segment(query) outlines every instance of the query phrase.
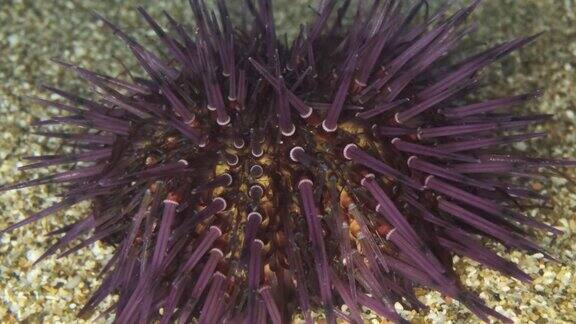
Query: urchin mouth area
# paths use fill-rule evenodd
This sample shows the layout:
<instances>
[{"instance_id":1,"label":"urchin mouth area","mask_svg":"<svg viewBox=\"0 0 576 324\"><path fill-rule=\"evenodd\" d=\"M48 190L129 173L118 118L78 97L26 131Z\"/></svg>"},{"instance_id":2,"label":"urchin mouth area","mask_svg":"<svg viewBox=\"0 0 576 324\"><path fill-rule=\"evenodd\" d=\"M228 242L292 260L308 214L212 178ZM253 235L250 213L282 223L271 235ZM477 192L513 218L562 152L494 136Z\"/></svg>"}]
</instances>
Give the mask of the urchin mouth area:
<instances>
[{"instance_id":1,"label":"urchin mouth area","mask_svg":"<svg viewBox=\"0 0 576 324\"><path fill-rule=\"evenodd\" d=\"M297 193L302 183L313 183L308 177L312 176L322 183L329 183L338 205L343 206L346 199L355 193L348 194L347 189L354 185L351 179L356 179L366 172L352 166L346 148L357 148L361 145L380 152L389 149L373 142L372 133L366 133L361 124L353 120L341 123L335 132L325 132L321 126L313 120L320 120L320 116L316 112L309 119L296 121L297 128L293 135L285 136L277 126L265 132L276 136L257 136L255 127L249 127L250 131L245 133L234 133L234 139L228 139L219 135L227 154L234 156L233 164L226 158L220 158L213 172L217 177L223 174L234 180L214 189L205 196L226 197L228 204L225 214L226 224L219 227L228 229L228 235L221 244L228 246L225 258L246 260L248 246L241 244L231 249L232 243L251 241L248 232L254 232L252 218L258 217L259 238L264 244L264 254L261 261L266 269L278 269L279 264L286 266L289 262L286 255L280 252L286 248L286 234L281 225L285 218L302 212L297 196L286 195L287 191ZM352 234L353 246L360 246L357 240L361 232L357 231ZM246 269L240 267L235 270L247 277ZM316 190L313 195L320 197L326 194ZM345 224L356 223L352 218L346 218ZM272 273L268 270L263 280L267 282L273 279L265 277ZM330 250L339 249L335 244L329 244ZM240 147L236 143L249 143ZM207 224L199 224L199 228L204 228ZM382 235L386 235L387 231L381 229ZM384 183L394 184L383 178ZM344 145L349 142L360 143ZM374 173L365 175L374 177ZM387 247L391 252L394 248ZM278 255L284 256L278 260ZM301 232L295 228L296 233Z\"/></svg>"},{"instance_id":2,"label":"urchin mouth area","mask_svg":"<svg viewBox=\"0 0 576 324\"><path fill-rule=\"evenodd\" d=\"M341 195L347 195L344 188L351 185L351 181L340 181L355 173L346 154L341 153L345 143L352 141L366 146L372 135L363 131L360 124L354 121L342 122L335 132L325 132L320 124L312 121L321 120L319 113L315 113L307 119L296 120L294 134L286 137L276 125L258 134L258 124L245 126L248 131L237 130L230 125L221 125L210 133L210 146L204 147L189 144L186 138L178 135L156 134L147 144L140 147L143 152L154 152L145 157L144 165L148 168L158 165L164 165L170 159L179 159L183 165L203 169L197 174L210 174L213 180L206 176L197 177L195 183L202 180L199 185L181 184L188 191L179 198L197 206L192 209L196 213L207 213L205 209L212 209L213 216L205 215L192 231L199 234L211 225L219 228L223 234L217 241L226 259L246 260L247 246L239 242L246 242L249 228L255 226L253 218L257 216L259 237L263 244L263 249L266 253L261 261L265 268L278 268L278 264L288 265L286 257L278 259L277 253L286 248L286 234L281 226L282 219L301 212L297 195L291 197L287 192L297 193L299 179L312 176L323 183L331 182L331 186L339 193L337 199L340 205ZM192 125L197 127L210 117L199 113ZM160 190L156 182L147 187L153 194ZM236 271L248 275L241 265ZM174 181L171 187L178 187L179 181ZM212 207L217 201L224 207ZM179 211L184 211L191 206L186 206ZM236 115L234 121L239 121L240 117ZM320 191L314 195L323 195Z\"/></svg>"}]
</instances>

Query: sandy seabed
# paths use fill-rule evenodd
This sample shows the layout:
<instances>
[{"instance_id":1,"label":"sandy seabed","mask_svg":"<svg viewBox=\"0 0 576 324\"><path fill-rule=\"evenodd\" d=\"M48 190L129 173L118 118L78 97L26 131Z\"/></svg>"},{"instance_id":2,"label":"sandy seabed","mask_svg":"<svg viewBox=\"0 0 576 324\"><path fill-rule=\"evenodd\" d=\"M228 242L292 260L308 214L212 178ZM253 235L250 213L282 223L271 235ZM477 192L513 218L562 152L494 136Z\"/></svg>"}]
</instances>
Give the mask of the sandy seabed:
<instances>
[{"instance_id":1,"label":"sandy seabed","mask_svg":"<svg viewBox=\"0 0 576 324\"><path fill-rule=\"evenodd\" d=\"M53 112L31 103L25 96L45 96L38 86L42 84L57 84L82 93L84 88L72 75L50 61L53 56L111 74L121 74L124 65L133 65L127 49L90 16L90 10L95 10L145 39L152 36L134 10L136 5L141 5L158 17L164 9L182 18L191 16L184 1L120 0L92 1L64 1L5 0L0 3L0 183L12 182L34 174L23 175L17 172L23 156L49 153L58 148L58 143L30 135L30 123ZM567 158L576 158L576 7L574 0L486 0L474 17L479 24L478 37L467 42L477 44L488 44L523 35L545 32L535 43L490 68L484 75L483 81L487 86L481 93L486 97L516 93L543 88L545 96L525 109L556 115L552 121L538 128L550 134L545 140L515 146L520 150ZM87 210L85 205L53 216L0 237L0 323L83 323L74 316L90 296L90 291L99 285L98 272L111 255L112 248L98 242L66 258L51 257L32 268L32 263L55 239L45 235L66 222L70 222ZM533 183L552 197L553 210L534 211L532 215L565 231L565 235L556 238L535 232L537 239L562 262L547 261L541 254L529 255L516 251L506 251L494 243L494 248L534 278L532 284L524 284L478 266L475 262L455 257L457 268L463 282L479 294L489 305L519 323L576 323L576 185L561 179L554 179L549 183ZM35 211L55 203L54 188L45 186L0 194L0 229ZM440 294L422 291L421 300L430 307L429 312L420 314L397 309L407 318L416 323L474 323L478 321L465 308L454 301L444 299ZM306 6L283 0L278 2L278 15L282 22L295 22ZM108 318L95 315L86 322L110 322ZM382 321L367 312L366 321L377 323ZM109 297L100 308L104 309L114 301ZM576 180L575 171L568 174ZM299 0L303 5L311 2Z\"/></svg>"}]
</instances>

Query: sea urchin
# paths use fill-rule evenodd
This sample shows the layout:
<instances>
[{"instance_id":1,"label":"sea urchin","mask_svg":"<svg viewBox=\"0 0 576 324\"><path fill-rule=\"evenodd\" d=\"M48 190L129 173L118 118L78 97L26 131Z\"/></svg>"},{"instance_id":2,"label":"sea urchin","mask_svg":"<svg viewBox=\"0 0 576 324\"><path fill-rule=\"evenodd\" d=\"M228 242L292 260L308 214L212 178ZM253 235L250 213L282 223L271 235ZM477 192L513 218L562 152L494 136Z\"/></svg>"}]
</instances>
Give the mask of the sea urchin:
<instances>
[{"instance_id":1,"label":"sea urchin","mask_svg":"<svg viewBox=\"0 0 576 324\"><path fill-rule=\"evenodd\" d=\"M509 247L547 254L528 238L526 228L537 228L557 234L558 230L525 215L527 207L542 204L544 197L525 186L534 175L576 164L571 161L514 155L509 144L544 136L528 128L547 119L547 115L518 116L510 108L538 96L538 92L478 102L471 101L469 94L478 86L476 75L487 65L532 41L535 35L502 43L461 60L450 54L473 29L464 22L480 1L452 13L447 3L429 15L427 1L415 1L409 6L395 0L364 2L321 0L311 24L303 25L293 42L276 35L271 0L245 0L239 24L233 25L225 0L219 0L213 11L201 0L190 0L197 28L190 30L166 14L169 33L140 7L139 11L161 41L161 54L150 51L105 18L97 16L126 44L147 76L124 80L58 61L91 85L98 99L88 99L50 86L45 88L68 102L36 99L38 103L69 113L36 123L49 128L40 135L61 139L72 153L31 157L24 170L72 163L72 169L0 188L4 190L59 183L64 193L61 201L1 231L7 232L83 201L91 201L91 214L52 233L63 235L39 260L80 239L80 243L63 251L64 256L101 239L117 247L105 269L103 282L79 314L91 313L106 296L118 293L119 299L110 310L118 323L162 322L241 323L288 322L299 314L310 324L314 308L322 310L330 324L339 319L362 324L361 305L394 322L404 322L392 306L397 302L410 309L426 308L415 296L415 287L426 287L458 300L484 321L490 316L508 321L460 284L451 264L453 255L463 255L521 281L531 280L527 274L483 245L480 240L487 237Z\"/></svg>"}]
</instances>

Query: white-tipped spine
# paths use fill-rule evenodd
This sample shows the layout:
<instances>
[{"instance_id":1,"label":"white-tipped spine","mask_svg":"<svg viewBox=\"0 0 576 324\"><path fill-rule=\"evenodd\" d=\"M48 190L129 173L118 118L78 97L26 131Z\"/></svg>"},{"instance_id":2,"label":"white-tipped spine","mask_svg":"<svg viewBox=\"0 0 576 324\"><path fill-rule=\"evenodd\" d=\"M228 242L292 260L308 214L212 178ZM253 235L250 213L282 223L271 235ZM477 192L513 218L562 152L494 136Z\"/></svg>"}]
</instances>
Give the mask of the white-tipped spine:
<instances>
[{"instance_id":1,"label":"white-tipped spine","mask_svg":"<svg viewBox=\"0 0 576 324\"><path fill-rule=\"evenodd\" d=\"M308 183L312 186L313 185L313 181L307 178L303 178L305 179L300 180L298 184L298 188L300 188L304 183Z\"/></svg>"},{"instance_id":2,"label":"white-tipped spine","mask_svg":"<svg viewBox=\"0 0 576 324\"><path fill-rule=\"evenodd\" d=\"M350 153L349 150L357 148L357 145L352 143L347 145L346 145L343 150L343 155L346 159L350 160L352 159L349 154Z\"/></svg>"},{"instance_id":3,"label":"white-tipped spine","mask_svg":"<svg viewBox=\"0 0 576 324\"><path fill-rule=\"evenodd\" d=\"M289 137L295 134L295 132L296 128L295 128L294 124L290 124L290 128L289 130L285 130L281 129L281 134L284 136Z\"/></svg>"},{"instance_id":4,"label":"white-tipped spine","mask_svg":"<svg viewBox=\"0 0 576 324\"><path fill-rule=\"evenodd\" d=\"M299 162L298 158L297 157L298 152L300 152L304 153L305 151L302 147L298 146L294 146L290 151L289 155L291 160L295 162Z\"/></svg>"},{"instance_id":5,"label":"white-tipped spine","mask_svg":"<svg viewBox=\"0 0 576 324\"><path fill-rule=\"evenodd\" d=\"M322 123L322 126L323 130L329 133L334 132L337 130L337 125L335 125L331 127L327 125L326 121L325 119Z\"/></svg>"}]
</instances>

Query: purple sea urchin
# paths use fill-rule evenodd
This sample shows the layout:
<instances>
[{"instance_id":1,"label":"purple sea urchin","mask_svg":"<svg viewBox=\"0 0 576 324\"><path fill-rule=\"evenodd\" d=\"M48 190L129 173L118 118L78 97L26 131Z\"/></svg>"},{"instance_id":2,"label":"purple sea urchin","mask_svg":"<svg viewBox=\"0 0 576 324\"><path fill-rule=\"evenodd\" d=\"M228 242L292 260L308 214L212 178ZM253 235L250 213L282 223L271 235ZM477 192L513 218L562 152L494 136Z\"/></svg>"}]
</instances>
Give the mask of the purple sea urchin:
<instances>
[{"instance_id":1,"label":"purple sea urchin","mask_svg":"<svg viewBox=\"0 0 576 324\"><path fill-rule=\"evenodd\" d=\"M268 1L251 7L256 22L236 31L231 28L222 5L219 22L196 2L198 36L192 40L181 27L171 22L176 38L160 33L173 60L161 60L118 30L149 75L149 80L121 81L68 65L97 87L103 99L96 103L59 91L75 105L49 103L74 115L54 118L46 123L80 124L91 129L83 134L46 133L65 138L79 149L73 156L41 157L32 167L81 162L75 170L19 185L66 183L64 201L30 220L85 199L93 201L93 215L62 230L66 233L50 254L94 227L93 236L70 252L101 238L119 245L107 270L113 269L85 310L90 310L103 296L116 291L121 297L115 309L119 323L157 318L165 321L195 317L206 323L216 319L285 320L298 311L308 318L310 308L323 307L329 319L338 316L358 322L358 305L364 305L392 319L400 320L390 305L396 301L417 308L421 306L412 293L413 286L427 286L459 299L480 316L497 315L457 284L450 262L452 253L466 255L523 281L528 277L476 242L477 233L529 251L539 250L512 221L542 227L519 212L526 201L541 198L521 186L540 166L571 165L567 162L509 156L495 146L526 138L522 135L493 136L493 131L522 129L546 116L522 117L490 111L525 101L529 96L470 104L464 96L473 84L475 71L531 39L527 38L504 44L455 65L440 56L469 30L459 26L469 11L463 10L448 18L441 12L425 22L413 21L422 1L401 17L399 3L383 3L368 12L360 11L349 28L337 18L326 22L335 2L323 2L316 19L290 47L275 39ZM347 303L347 315L331 307ZM233 94L224 102L226 92Z\"/></svg>"}]
</instances>

